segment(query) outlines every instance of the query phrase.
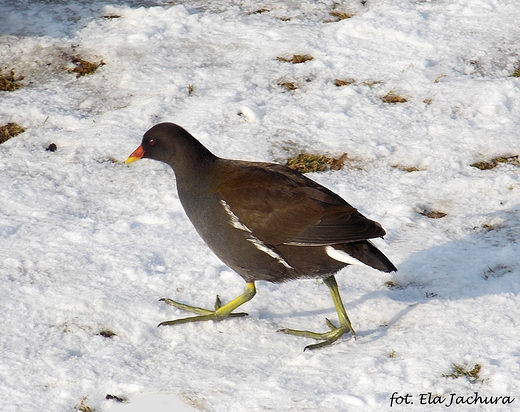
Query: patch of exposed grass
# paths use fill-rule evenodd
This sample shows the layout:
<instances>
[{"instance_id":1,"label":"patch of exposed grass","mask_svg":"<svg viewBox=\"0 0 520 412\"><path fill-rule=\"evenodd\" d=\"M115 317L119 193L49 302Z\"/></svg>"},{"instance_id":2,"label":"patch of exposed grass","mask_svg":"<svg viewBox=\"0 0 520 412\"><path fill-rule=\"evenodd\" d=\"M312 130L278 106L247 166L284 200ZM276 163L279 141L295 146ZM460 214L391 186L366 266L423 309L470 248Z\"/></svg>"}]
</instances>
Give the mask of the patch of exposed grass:
<instances>
[{"instance_id":1,"label":"patch of exposed grass","mask_svg":"<svg viewBox=\"0 0 520 412\"><path fill-rule=\"evenodd\" d=\"M292 169L302 173L308 173L312 172L325 171L330 169L335 170L340 170L344 166L344 162L347 158L347 154L345 153L338 158L333 158L322 155L302 153L294 157L288 159L286 165Z\"/></svg>"},{"instance_id":2,"label":"patch of exposed grass","mask_svg":"<svg viewBox=\"0 0 520 412\"><path fill-rule=\"evenodd\" d=\"M483 276L485 280L487 280L491 278L499 278L507 274L512 272L513 270L511 267L503 264L498 264L492 268L488 266L488 268L484 274Z\"/></svg>"},{"instance_id":3,"label":"patch of exposed grass","mask_svg":"<svg viewBox=\"0 0 520 412\"><path fill-rule=\"evenodd\" d=\"M97 334L99 335L106 338L112 338L117 335L116 333L110 330L106 329L102 330Z\"/></svg>"},{"instance_id":4,"label":"patch of exposed grass","mask_svg":"<svg viewBox=\"0 0 520 412\"><path fill-rule=\"evenodd\" d=\"M277 58L278 61L290 63L295 64L300 64L314 59L314 57L307 55L294 54L292 57L284 57L282 56Z\"/></svg>"},{"instance_id":5,"label":"patch of exposed grass","mask_svg":"<svg viewBox=\"0 0 520 412\"><path fill-rule=\"evenodd\" d=\"M488 170L492 169L498 165L491 162L485 161L481 161L483 162L477 162L470 165L472 167L479 168L477 169L484 170Z\"/></svg>"},{"instance_id":6,"label":"patch of exposed grass","mask_svg":"<svg viewBox=\"0 0 520 412\"><path fill-rule=\"evenodd\" d=\"M296 83L295 82L285 81L281 81L283 82L279 82L278 85L288 91L293 91L298 89L298 87Z\"/></svg>"},{"instance_id":7,"label":"patch of exposed grass","mask_svg":"<svg viewBox=\"0 0 520 412\"><path fill-rule=\"evenodd\" d=\"M480 364L476 363L471 369L462 365L456 364L452 364L453 371L449 374L443 374L442 377L457 379L461 377L466 377L471 383L482 382L484 380L480 378L480 374L482 367Z\"/></svg>"},{"instance_id":8,"label":"patch of exposed grass","mask_svg":"<svg viewBox=\"0 0 520 412\"><path fill-rule=\"evenodd\" d=\"M114 395L112 394L107 394L105 397L105 399L110 400L120 403L128 402L128 400L126 397Z\"/></svg>"},{"instance_id":9,"label":"patch of exposed grass","mask_svg":"<svg viewBox=\"0 0 520 412\"><path fill-rule=\"evenodd\" d=\"M79 411L80 412L97 412L97 410L90 407L87 403L87 398L85 397L83 397L78 405L76 405L75 410Z\"/></svg>"},{"instance_id":10,"label":"patch of exposed grass","mask_svg":"<svg viewBox=\"0 0 520 412\"><path fill-rule=\"evenodd\" d=\"M438 219L443 218L448 215L446 213L434 210L421 210L423 211L419 211L418 213L429 218L434 219Z\"/></svg>"},{"instance_id":11,"label":"patch of exposed grass","mask_svg":"<svg viewBox=\"0 0 520 412\"><path fill-rule=\"evenodd\" d=\"M184 391L180 393L180 398L187 404L194 408L195 410L200 411L205 411L209 410L208 405L206 405L204 398L201 399L199 394L189 391Z\"/></svg>"},{"instance_id":12,"label":"patch of exposed grass","mask_svg":"<svg viewBox=\"0 0 520 412\"><path fill-rule=\"evenodd\" d=\"M511 76L513 77L520 78L520 63L515 69L512 74Z\"/></svg>"},{"instance_id":13,"label":"patch of exposed grass","mask_svg":"<svg viewBox=\"0 0 520 412\"><path fill-rule=\"evenodd\" d=\"M247 13L251 15L257 14L260 14L268 12L270 12L270 10L265 8L260 8L262 9L258 9L254 11Z\"/></svg>"},{"instance_id":14,"label":"patch of exposed grass","mask_svg":"<svg viewBox=\"0 0 520 412\"><path fill-rule=\"evenodd\" d=\"M447 77L447 75L443 74L442 74L438 76L433 80L434 83L438 83L440 80L441 79L445 77Z\"/></svg>"},{"instance_id":15,"label":"patch of exposed grass","mask_svg":"<svg viewBox=\"0 0 520 412\"><path fill-rule=\"evenodd\" d=\"M5 125L0 127L0 144L4 143L5 142L11 138L16 136L22 133L26 130L25 129L16 123L9 123Z\"/></svg>"},{"instance_id":16,"label":"patch of exposed grass","mask_svg":"<svg viewBox=\"0 0 520 412\"><path fill-rule=\"evenodd\" d=\"M348 79L335 79L334 81L334 85L338 87L346 86L357 83L356 82L355 79L351 78L346 78Z\"/></svg>"},{"instance_id":17,"label":"patch of exposed grass","mask_svg":"<svg viewBox=\"0 0 520 412\"><path fill-rule=\"evenodd\" d=\"M385 282L384 281L384 286L392 290L399 290L404 289L402 285L399 284L392 280L390 280Z\"/></svg>"},{"instance_id":18,"label":"patch of exposed grass","mask_svg":"<svg viewBox=\"0 0 520 412\"><path fill-rule=\"evenodd\" d=\"M380 80L368 80L360 82L359 82L352 78L340 79L338 78L334 80L334 85L338 87L346 86L354 84L372 87L379 84L383 84L384 82Z\"/></svg>"},{"instance_id":19,"label":"patch of exposed grass","mask_svg":"<svg viewBox=\"0 0 520 412\"><path fill-rule=\"evenodd\" d=\"M89 62L76 55L71 57L71 61L76 67L69 72L76 73L77 78L95 73L99 67L103 66L105 63L102 61L98 63Z\"/></svg>"},{"instance_id":20,"label":"patch of exposed grass","mask_svg":"<svg viewBox=\"0 0 520 412\"><path fill-rule=\"evenodd\" d=\"M329 12L329 16L330 15L335 18L331 20L326 20L326 22L336 22L351 18L353 17L353 14L351 14L347 12L336 10L334 10Z\"/></svg>"},{"instance_id":21,"label":"patch of exposed grass","mask_svg":"<svg viewBox=\"0 0 520 412\"><path fill-rule=\"evenodd\" d=\"M482 225L482 229L483 229L488 232L492 231L496 229L501 225L497 224L486 224L486 223Z\"/></svg>"},{"instance_id":22,"label":"patch of exposed grass","mask_svg":"<svg viewBox=\"0 0 520 412\"><path fill-rule=\"evenodd\" d=\"M367 87L372 87L379 84L381 84L385 83L381 80L368 80L360 83L362 85L369 86Z\"/></svg>"},{"instance_id":23,"label":"patch of exposed grass","mask_svg":"<svg viewBox=\"0 0 520 412\"><path fill-rule=\"evenodd\" d=\"M397 165L392 165L391 167L399 170L411 173L412 172L416 172L422 170L414 166L406 166L395 164Z\"/></svg>"},{"instance_id":24,"label":"patch of exposed grass","mask_svg":"<svg viewBox=\"0 0 520 412\"><path fill-rule=\"evenodd\" d=\"M18 89L23 86L19 83L25 78L22 76L18 76L16 77L14 72L12 69L9 73L5 74L0 73L0 91L13 91Z\"/></svg>"},{"instance_id":25,"label":"patch of exposed grass","mask_svg":"<svg viewBox=\"0 0 520 412\"><path fill-rule=\"evenodd\" d=\"M402 96L397 94L394 89L393 89L386 93L383 97L382 95L381 100L385 103L393 104L400 103L405 103L409 100Z\"/></svg>"},{"instance_id":26,"label":"patch of exposed grass","mask_svg":"<svg viewBox=\"0 0 520 412\"><path fill-rule=\"evenodd\" d=\"M397 354L398 353L394 350L392 350L389 354L388 356L391 358L396 358Z\"/></svg>"},{"instance_id":27,"label":"patch of exposed grass","mask_svg":"<svg viewBox=\"0 0 520 412\"><path fill-rule=\"evenodd\" d=\"M474 163L469 166L477 168L481 170L488 170L492 169L496 167L502 163L506 163L518 166L520 166L519 155L514 155L510 156L502 156L496 157L488 161L483 161Z\"/></svg>"}]
</instances>

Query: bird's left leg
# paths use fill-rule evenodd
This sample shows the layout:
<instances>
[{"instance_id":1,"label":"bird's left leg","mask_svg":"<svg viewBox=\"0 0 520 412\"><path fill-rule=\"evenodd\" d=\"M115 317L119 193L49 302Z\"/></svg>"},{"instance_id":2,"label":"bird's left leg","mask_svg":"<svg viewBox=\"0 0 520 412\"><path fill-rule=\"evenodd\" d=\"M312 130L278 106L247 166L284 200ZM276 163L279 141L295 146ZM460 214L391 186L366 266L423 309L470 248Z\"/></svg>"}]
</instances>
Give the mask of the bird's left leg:
<instances>
[{"instance_id":1,"label":"bird's left leg","mask_svg":"<svg viewBox=\"0 0 520 412\"><path fill-rule=\"evenodd\" d=\"M321 333L313 332L304 330L286 329L281 329L278 331L293 335L307 337L319 340L323 340L323 342L306 346L303 350L310 350L320 348L331 344L340 338L344 334L350 332L355 336L355 332L349 319L340 295L339 289L334 275L324 279L324 282L328 287L336 309L340 323L339 327L335 325L328 319L326 319L326 323L331 330L327 332Z\"/></svg>"}]
</instances>

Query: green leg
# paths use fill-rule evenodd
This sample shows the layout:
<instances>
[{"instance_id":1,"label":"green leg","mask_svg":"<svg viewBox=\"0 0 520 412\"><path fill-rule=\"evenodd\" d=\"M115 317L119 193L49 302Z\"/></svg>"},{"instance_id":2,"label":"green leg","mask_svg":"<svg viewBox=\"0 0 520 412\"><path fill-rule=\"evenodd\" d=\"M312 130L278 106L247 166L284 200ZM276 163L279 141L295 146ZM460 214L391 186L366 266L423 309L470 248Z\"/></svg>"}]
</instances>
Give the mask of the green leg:
<instances>
[{"instance_id":1,"label":"green leg","mask_svg":"<svg viewBox=\"0 0 520 412\"><path fill-rule=\"evenodd\" d=\"M337 283L334 276L329 277L324 279L324 283L328 286L339 318L340 326L338 327L332 323L329 319L326 319L326 323L331 330L329 332L319 333L303 330L285 329L281 329L278 331L293 335L311 338L319 340L323 340L323 342L306 346L303 350L310 350L320 348L331 344L340 338L344 334L350 332L355 336L355 332L348 317L342 301Z\"/></svg>"},{"instance_id":2,"label":"green leg","mask_svg":"<svg viewBox=\"0 0 520 412\"><path fill-rule=\"evenodd\" d=\"M222 305L219 297L217 296L214 311L209 310L180 303L167 298L159 299L170 305L186 311L198 314L197 316L162 322L157 326L164 326L210 320L222 320L228 317L242 317L247 315L247 313L232 313L232 311L253 298L256 294L256 290L254 282L246 283L244 293L226 304Z\"/></svg>"}]
</instances>

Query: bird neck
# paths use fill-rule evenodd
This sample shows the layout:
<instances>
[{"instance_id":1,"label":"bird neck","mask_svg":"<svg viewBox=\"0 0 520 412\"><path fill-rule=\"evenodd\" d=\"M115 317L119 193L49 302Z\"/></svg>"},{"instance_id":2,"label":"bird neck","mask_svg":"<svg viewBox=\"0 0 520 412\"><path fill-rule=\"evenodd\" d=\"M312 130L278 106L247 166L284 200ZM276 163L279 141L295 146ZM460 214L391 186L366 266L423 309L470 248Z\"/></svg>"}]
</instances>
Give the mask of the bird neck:
<instances>
[{"instance_id":1,"label":"bird neck","mask_svg":"<svg viewBox=\"0 0 520 412\"><path fill-rule=\"evenodd\" d=\"M218 157L214 155L204 147L204 151L199 150L190 154L192 156L184 156L180 161L176 161L172 167L176 177L177 185L179 192L188 192L192 193L203 192L209 187L213 174L214 167Z\"/></svg>"}]
</instances>

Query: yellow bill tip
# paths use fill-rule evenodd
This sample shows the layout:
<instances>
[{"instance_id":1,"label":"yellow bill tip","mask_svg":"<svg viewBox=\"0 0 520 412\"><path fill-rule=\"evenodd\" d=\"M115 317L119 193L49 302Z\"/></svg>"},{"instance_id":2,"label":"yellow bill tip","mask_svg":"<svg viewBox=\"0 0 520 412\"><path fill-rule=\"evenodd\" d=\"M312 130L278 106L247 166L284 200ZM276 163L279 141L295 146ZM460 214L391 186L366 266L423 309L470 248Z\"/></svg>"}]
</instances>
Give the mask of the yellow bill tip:
<instances>
[{"instance_id":1,"label":"yellow bill tip","mask_svg":"<svg viewBox=\"0 0 520 412\"><path fill-rule=\"evenodd\" d=\"M140 159L139 157L131 156L130 156L126 159L125 164L129 164L134 162Z\"/></svg>"},{"instance_id":2,"label":"yellow bill tip","mask_svg":"<svg viewBox=\"0 0 520 412\"><path fill-rule=\"evenodd\" d=\"M141 144L134 152L132 152L125 162L127 164L133 163L134 162L140 159L144 156L145 153L143 148Z\"/></svg>"}]
</instances>

